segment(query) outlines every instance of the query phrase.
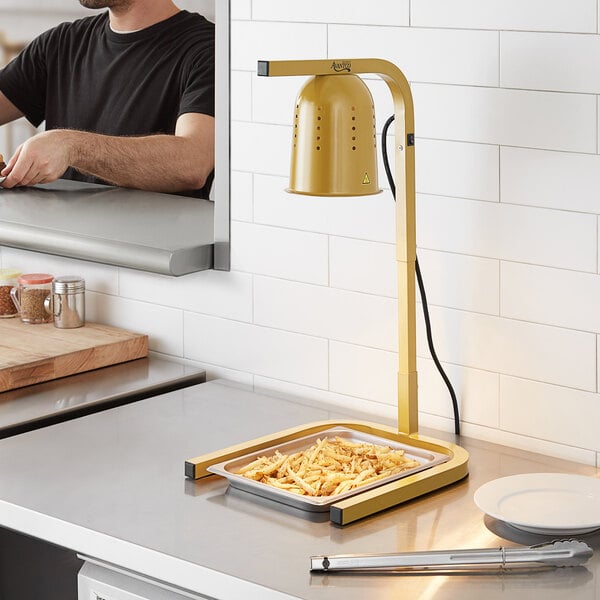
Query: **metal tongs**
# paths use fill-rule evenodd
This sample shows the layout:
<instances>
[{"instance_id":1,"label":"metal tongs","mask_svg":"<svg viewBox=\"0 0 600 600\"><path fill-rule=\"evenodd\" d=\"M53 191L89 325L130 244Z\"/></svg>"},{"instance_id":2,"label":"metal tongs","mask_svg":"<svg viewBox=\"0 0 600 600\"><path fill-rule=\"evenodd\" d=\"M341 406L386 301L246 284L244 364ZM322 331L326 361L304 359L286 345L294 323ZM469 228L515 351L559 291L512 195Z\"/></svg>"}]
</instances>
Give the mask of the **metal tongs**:
<instances>
[{"instance_id":1,"label":"metal tongs","mask_svg":"<svg viewBox=\"0 0 600 600\"><path fill-rule=\"evenodd\" d=\"M584 564L593 554L592 548L582 541L571 539L564 539L523 548L510 548L431 551L388 554L358 554L319 556L311 556L311 571L331 572L336 571L387 570L435 570L466 569L478 566L498 566L503 569L512 566L540 566L559 567L578 566Z\"/></svg>"}]
</instances>

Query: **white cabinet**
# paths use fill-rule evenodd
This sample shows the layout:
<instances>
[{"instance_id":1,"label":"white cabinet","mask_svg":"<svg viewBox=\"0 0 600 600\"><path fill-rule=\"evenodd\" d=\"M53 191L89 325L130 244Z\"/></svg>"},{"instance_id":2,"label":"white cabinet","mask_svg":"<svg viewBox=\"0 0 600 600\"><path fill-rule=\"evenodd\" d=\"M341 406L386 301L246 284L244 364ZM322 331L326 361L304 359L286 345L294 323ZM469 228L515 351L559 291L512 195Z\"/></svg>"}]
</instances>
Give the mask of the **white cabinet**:
<instances>
[{"instance_id":1,"label":"white cabinet","mask_svg":"<svg viewBox=\"0 0 600 600\"><path fill-rule=\"evenodd\" d=\"M78 575L78 600L213 600L206 596L203 596L170 586L161 582L149 579L138 574L89 562L85 562Z\"/></svg>"}]
</instances>

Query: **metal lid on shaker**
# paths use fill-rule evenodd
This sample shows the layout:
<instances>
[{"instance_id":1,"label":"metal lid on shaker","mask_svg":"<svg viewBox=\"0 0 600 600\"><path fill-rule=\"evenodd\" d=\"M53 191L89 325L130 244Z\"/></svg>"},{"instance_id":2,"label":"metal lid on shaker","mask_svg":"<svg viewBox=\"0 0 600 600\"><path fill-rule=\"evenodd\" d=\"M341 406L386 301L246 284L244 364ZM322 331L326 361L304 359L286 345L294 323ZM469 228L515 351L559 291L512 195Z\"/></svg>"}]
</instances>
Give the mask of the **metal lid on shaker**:
<instances>
[{"instance_id":1,"label":"metal lid on shaker","mask_svg":"<svg viewBox=\"0 0 600 600\"><path fill-rule=\"evenodd\" d=\"M79 292L85 289L85 280L79 276L67 275L69 276L59 276L54 279L53 284L53 292L58 294Z\"/></svg>"}]
</instances>

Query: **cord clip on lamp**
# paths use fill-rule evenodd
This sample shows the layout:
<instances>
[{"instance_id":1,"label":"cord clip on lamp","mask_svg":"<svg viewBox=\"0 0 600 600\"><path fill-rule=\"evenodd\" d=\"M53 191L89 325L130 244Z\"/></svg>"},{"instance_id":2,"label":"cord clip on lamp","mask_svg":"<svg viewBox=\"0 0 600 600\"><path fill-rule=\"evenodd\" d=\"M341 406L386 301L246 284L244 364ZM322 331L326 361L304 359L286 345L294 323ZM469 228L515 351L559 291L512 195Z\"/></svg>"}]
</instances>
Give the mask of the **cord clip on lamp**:
<instances>
[{"instance_id":1,"label":"cord clip on lamp","mask_svg":"<svg viewBox=\"0 0 600 600\"><path fill-rule=\"evenodd\" d=\"M399 314L398 425L397 430L381 425L356 421L343 423L328 421L309 424L186 461L186 473L195 479L207 475L206 466L326 429L334 425L342 425L414 447L444 454L447 458L445 462L342 500L330 506L330 521L343 525L456 482L468 474L468 453L455 444L418 435L418 415L416 353L415 265L416 258L414 116L412 96L408 82L400 69L390 62L378 59L327 60L258 61L258 76L310 76L298 96L295 107L289 193L322 196L361 196L377 194L381 191L378 184L374 104L369 90L357 73L378 74L387 84L393 97L395 117L396 234L398 277L398 306Z\"/></svg>"}]
</instances>

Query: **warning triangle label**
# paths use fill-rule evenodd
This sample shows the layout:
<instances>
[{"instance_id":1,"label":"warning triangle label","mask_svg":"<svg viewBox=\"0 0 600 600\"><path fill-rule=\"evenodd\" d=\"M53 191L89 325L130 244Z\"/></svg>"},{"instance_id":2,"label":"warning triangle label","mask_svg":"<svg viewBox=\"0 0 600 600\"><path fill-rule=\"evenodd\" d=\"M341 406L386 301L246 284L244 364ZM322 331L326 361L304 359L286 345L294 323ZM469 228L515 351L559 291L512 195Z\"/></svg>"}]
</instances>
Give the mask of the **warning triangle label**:
<instances>
[{"instance_id":1,"label":"warning triangle label","mask_svg":"<svg viewBox=\"0 0 600 600\"><path fill-rule=\"evenodd\" d=\"M363 185L367 185L371 183L370 179L367 172L365 172L363 178L362 183Z\"/></svg>"}]
</instances>

